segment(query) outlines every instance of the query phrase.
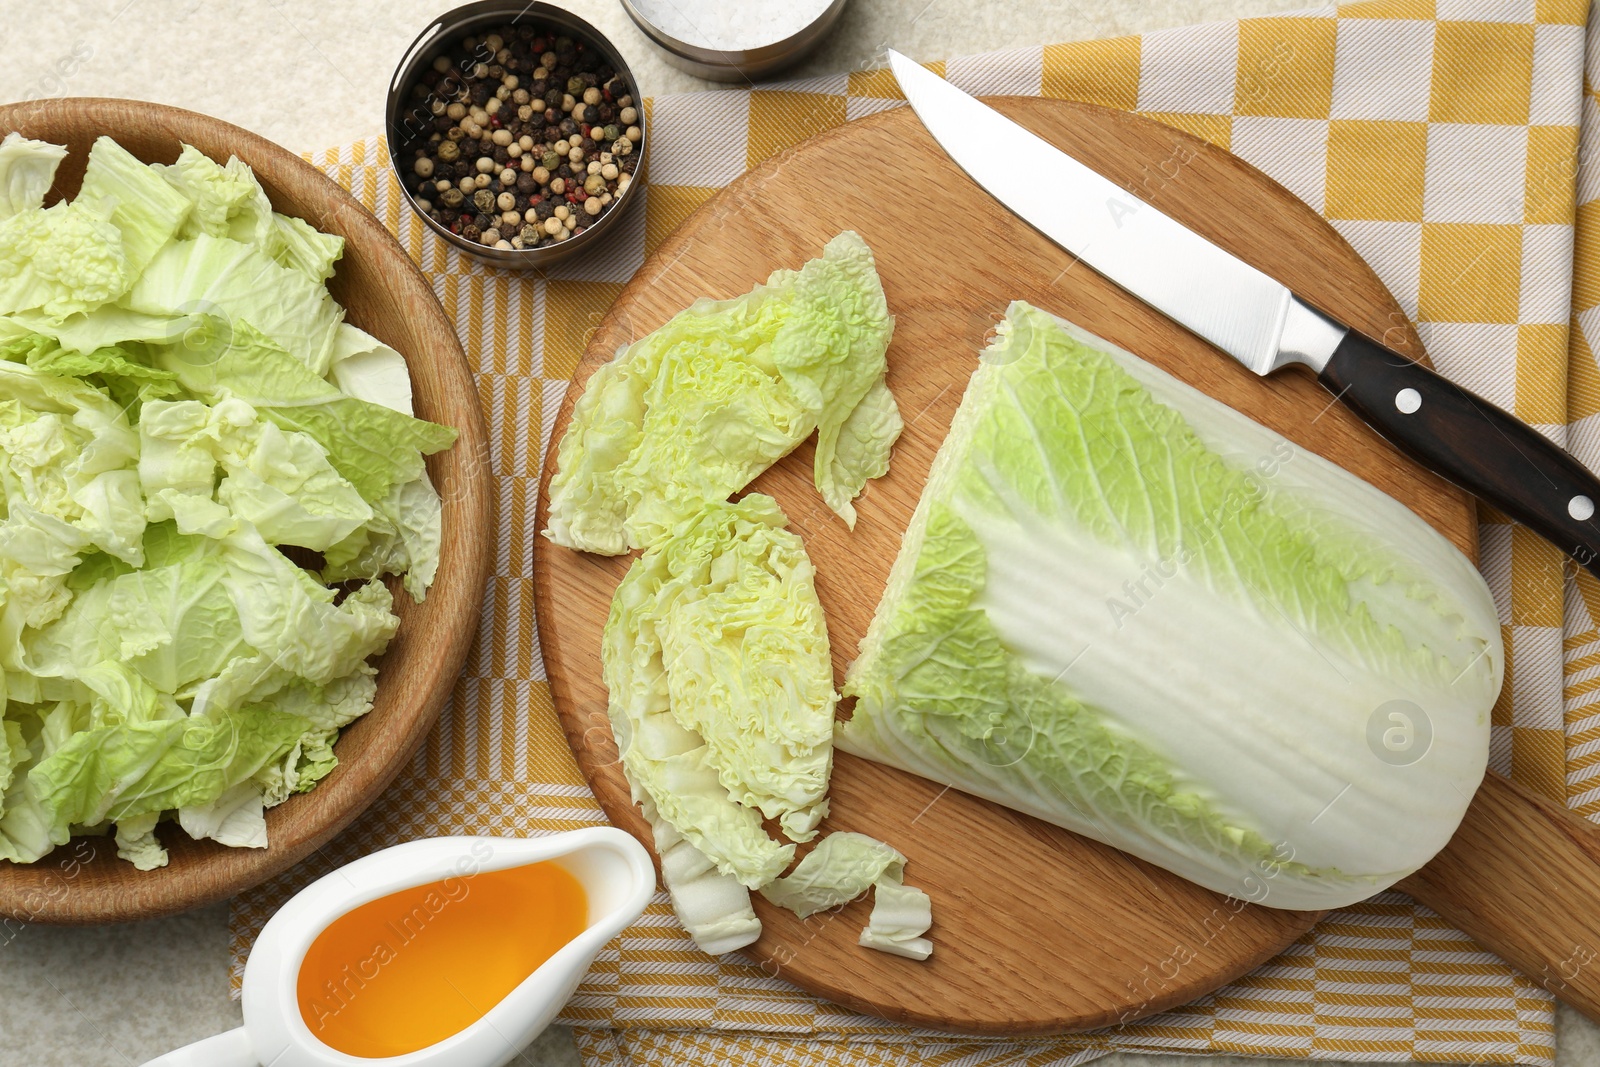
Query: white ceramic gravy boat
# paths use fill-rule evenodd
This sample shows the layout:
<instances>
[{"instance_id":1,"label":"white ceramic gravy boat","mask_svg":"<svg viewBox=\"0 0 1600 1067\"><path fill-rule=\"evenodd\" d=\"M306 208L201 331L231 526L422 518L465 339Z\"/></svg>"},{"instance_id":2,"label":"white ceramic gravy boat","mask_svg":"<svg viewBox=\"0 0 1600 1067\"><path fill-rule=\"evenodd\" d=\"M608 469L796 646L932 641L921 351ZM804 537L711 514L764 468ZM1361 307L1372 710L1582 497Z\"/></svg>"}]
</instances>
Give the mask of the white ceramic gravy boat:
<instances>
[{"instance_id":1,"label":"white ceramic gravy boat","mask_svg":"<svg viewBox=\"0 0 1600 1067\"><path fill-rule=\"evenodd\" d=\"M577 987L599 949L642 913L655 890L655 872L648 852L628 833L611 827L594 827L538 838L448 837L421 840L383 850L330 873L300 892L273 915L260 934L248 960L243 981L244 1026L148 1061L145 1067L503 1067L549 1024ZM558 861L584 887L589 903L588 925L475 1023L438 1043L404 1055L371 1058L348 1055L321 1043L308 1028L298 1005L296 982L301 962L314 939L333 921L363 903L418 885L544 861Z\"/></svg>"}]
</instances>

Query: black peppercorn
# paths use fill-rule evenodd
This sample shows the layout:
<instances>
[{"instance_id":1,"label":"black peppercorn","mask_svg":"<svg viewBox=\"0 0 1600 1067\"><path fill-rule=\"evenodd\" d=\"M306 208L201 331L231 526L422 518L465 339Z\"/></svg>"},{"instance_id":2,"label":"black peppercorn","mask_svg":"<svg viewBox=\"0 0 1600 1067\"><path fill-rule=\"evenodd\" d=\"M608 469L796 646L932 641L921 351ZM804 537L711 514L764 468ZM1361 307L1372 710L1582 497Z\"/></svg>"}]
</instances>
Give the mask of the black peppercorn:
<instances>
[{"instance_id":1,"label":"black peppercorn","mask_svg":"<svg viewBox=\"0 0 1600 1067\"><path fill-rule=\"evenodd\" d=\"M616 117L616 108L609 104L602 104L597 106L596 111L596 117L602 125L611 124Z\"/></svg>"},{"instance_id":2,"label":"black peppercorn","mask_svg":"<svg viewBox=\"0 0 1600 1067\"><path fill-rule=\"evenodd\" d=\"M433 120L433 126L436 131L442 134L447 134L454 125L454 120L450 119L447 115L440 115Z\"/></svg>"},{"instance_id":3,"label":"black peppercorn","mask_svg":"<svg viewBox=\"0 0 1600 1067\"><path fill-rule=\"evenodd\" d=\"M473 222L480 230L487 229L493 224L492 218L488 214L478 213L473 218Z\"/></svg>"},{"instance_id":4,"label":"black peppercorn","mask_svg":"<svg viewBox=\"0 0 1600 1067\"><path fill-rule=\"evenodd\" d=\"M493 154L494 160L503 167L508 164L511 158L506 146L496 145Z\"/></svg>"},{"instance_id":5,"label":"black peppercorn","mask_svg":"<svg viewBox=\"0 0 1600 1067\"><path fill-rule=\"evenodd\" d=\"M460 235L467 240L475 242L481 237L481 228L473 223L467 223L461 228Z\"/></svg>"},{"instance_id":6,"label":"black peppercorn","mask_svg":"<svg viewBox=\"0 0 1600 1067\"><path fill-rule=\"evenodd\" d=\"M486 83L480 82L473 82L469 90L470 98L473 104L480 106L486 103L491 94L490 88Z\"/></svg>"},{"instance_id":7,"label":"black peppercorn","mask_svg":"<svg viewBox=\"0 0 1600 1067\"><path fill-rule=\"evenodd\" d=\"M562 120L559 125L559 135L570 138L571 135L577 133L579 128L576 121L569 117Z\"/></svg>"},{"instance_id":8,"label":"black peppercorn","mask_svg":"<svg viewBox=\"0 0 1600 1067\"><path fill-rule=\"evenodd\" d=\"M598 144L592 137L586 136L580 141L580 146L586 157L596 152L598 148Z\"/></svg>"},{"instance_id":9,"label":"black peppercorn","mask_svg":"<svg viewBox=\"0 0 1600 1067\"><path fill-rule=\"evenodd\" d=\"M538 186L531 173L523 172L518 173L515 184L517 192L524 197L530 196L536 190Z\"/></svg>"},{"instance_id":10,"label":"black peppercorn","mask_svg":"<svg viewBox=\"0 0 1600 1067\"><path fill-rule=\"evenodd\" d=\"M492 155L495 146L492 137L485 136L478 141L478 148L479 154L487 156Z\"/></svg>"},{"instance_id":11,"label":"black peppercorn","mask_svg":"<svg viewBox=\"0 0 1600 1067\"><path fill-rule=\"evenodd\" d=\"M534 205L534 210L538 219L543 220L547 219L553 216L555 204L552 201L545 199Z\"/></svg>"}]
</instances>

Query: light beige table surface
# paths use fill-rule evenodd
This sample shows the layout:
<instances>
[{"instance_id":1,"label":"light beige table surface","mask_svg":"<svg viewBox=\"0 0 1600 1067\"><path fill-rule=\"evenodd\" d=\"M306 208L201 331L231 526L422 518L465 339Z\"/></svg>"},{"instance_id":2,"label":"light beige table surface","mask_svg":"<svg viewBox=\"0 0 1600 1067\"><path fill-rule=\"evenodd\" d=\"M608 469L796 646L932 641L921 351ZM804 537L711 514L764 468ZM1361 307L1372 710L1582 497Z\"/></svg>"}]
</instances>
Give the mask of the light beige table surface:
<instances>
[{"instance_id":1,"label":"light beige table surface","mask_svg":"<svg viewBox=\"0 0 1600 1067\"><path fill-rule=\"evenodd\" d=\"M42 95L94 95L142 98L206 112L248 128L299 152L336 145L381 131L386 86L401 52L430 17L451 6L450 0L80 0L0 0L0 102ZM239 1007L227 997L226 906L217 906L169 920L102 929L27 928L0 940L0 1067L130 1067L180 1045L239 1024ZM1308 0L852 0L840 24L813 56L792 72L798 76L837 73L868 66L888 46L924 60L1024 45L1112 36L1211 20L1237 18L1305 6ZM614 0L565 0L565 5L593 23L619 46L648 96L708 87L664 63ZM1561 1067L1600 1064L1600 1029L1564 1010L1557 1025ZM1280 1067L1279 1061L1118 1056L1099 1061L1109 1067ZM567 1065L578 1062L567 1031L553 1027L517 1063Z\"/></svg>"}]
</instances>

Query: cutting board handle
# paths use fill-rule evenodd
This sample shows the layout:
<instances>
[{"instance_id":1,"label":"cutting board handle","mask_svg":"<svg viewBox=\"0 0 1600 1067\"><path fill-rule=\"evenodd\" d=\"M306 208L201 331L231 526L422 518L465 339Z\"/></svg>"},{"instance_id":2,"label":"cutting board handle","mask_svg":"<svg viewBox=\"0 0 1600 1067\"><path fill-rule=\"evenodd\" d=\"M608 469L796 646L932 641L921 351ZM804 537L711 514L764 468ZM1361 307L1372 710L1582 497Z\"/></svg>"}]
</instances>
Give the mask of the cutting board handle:
<instances>
[{"instance_id":1,"label":"cutting board handle","mask_svg":"<svg viewBox=\"0 0 1600 1067\"><path fill-rule=\"evenodd\" d=\"M1539 984L1592 1019L1600 1021L1600 825L1593 824L1556 803L1495 773L1487 774L1450 844L1423 868L1400 883L1400 887L1518 968Z\"/></svg>"}]
</instances>

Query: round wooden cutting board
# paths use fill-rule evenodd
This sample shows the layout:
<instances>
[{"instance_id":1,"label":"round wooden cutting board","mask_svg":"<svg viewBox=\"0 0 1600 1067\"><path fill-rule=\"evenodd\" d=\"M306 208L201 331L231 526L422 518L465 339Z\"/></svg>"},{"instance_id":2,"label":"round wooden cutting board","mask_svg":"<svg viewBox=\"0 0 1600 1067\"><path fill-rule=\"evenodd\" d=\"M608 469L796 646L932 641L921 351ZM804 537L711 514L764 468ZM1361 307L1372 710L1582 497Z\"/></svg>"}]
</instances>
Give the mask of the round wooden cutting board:
<instances>
[{"instance_id":1,"label":"round wooden cutting board","mask_svg":"<svg viewBox=\"0 0 1600 1067\"><path fill-rule=\"evenodd\" d=\"M873 250L896 325L888 376L906 423L887 477L869 484L853 534L823 506L812 485L810 441L752 483L780 501L815 562L838 681L857 652L928 471L987 337L1011 299L1025 299L1140 355L1399 498L1469 554L1476 554L1474 511L1467 496L1399 456L1307 376L1289 373L1262 380L1094 274L993 201L948 160L908 109L902 107L826 132L765 163L710 200L654 252L597 328L553 429L558 441L588 375L622 345L644 335L699 297L725 298L745 293L777 267L798 268L842 228L858 230ZM921 964L857 947L869 900L804 921L756 897L764 935L749 951L769 972L861 1011L934 1028L989 1034L1044 1034L1117 1023L1183 1003L1251 969L1297 939L1319 916L1240 905L1095 842L897 770L839 754L826 830L855 830L886 840L909 856L906 878L933 898L935 955ZM1186 134L1124 113L1058 101L1001 97L993 105L1357 328L1420 357L1420 342L1397 304L1362 260L1315 212L1247 164ZM649 843L650 831L631 802L605 712L599 641L612 594L631 558L596 558L538 539L535 559L538 622L555 705L575 754L611 819ZM542 529L552 460L548 459L538 509Z\"/></svg>"}]
</instances>

